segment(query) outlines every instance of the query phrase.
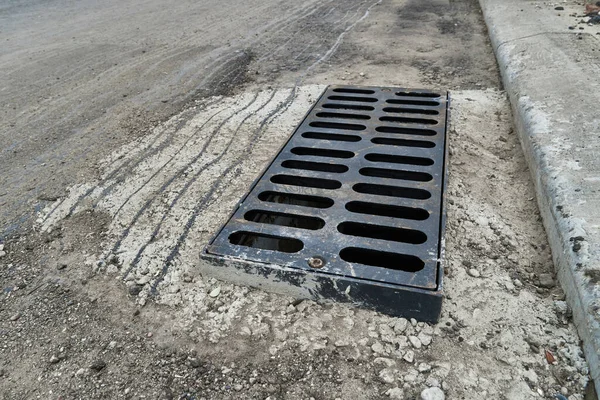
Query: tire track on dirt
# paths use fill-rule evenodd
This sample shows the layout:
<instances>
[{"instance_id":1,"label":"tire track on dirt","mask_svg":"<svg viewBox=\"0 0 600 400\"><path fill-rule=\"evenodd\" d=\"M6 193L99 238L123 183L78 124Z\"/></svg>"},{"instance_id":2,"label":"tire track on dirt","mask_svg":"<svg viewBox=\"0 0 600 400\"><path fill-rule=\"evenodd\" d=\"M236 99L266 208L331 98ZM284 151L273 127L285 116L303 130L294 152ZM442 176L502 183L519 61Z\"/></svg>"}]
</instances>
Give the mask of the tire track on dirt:
<instances>
[{"instance_id":1,"label":"tire track on dirt","mask_svg":"<svg viewBox=\"0 0 600 400\"><path fill-rule=\"evenodd\" d=\"M156 295L156 289L167 273L170 265L172 264L179 253L181 246L185 243L190 231L202 209L206 204L220 185L223 178L229 174L232 170L240 165L245 158L249 155L256 145L260 136L264 131L266 125L271 121L276 118L278 114L283 113L292 104L296 95L297 85L291 91L287 99L272 111L263 120L255 131L250 139L250 146L245 149L221 174L222 179L217 179L211 186L208 191L195 206L191 215L185 223L183 231L179 236L175 244L164 261L163 267L159 275L151 285L150 290L152 295Z\"/></svg>"},{"instance_id":2,"label":"tire track on dirt","mask_svg":"<svg viewBox=\"0 0 600 400\"><path fill-rule=\"evenodd\" d=\"M158 224L155 226L151 236L139 249L133 261L123 275L125 279L133 269L137 267L142 255L149 244L155 240L170 211L174 208L177 203L186 193L191 185L195 183L199 176L206 170L217 163L222 159L238 136L240 130L247 120L251 118L267 106L272 101L275 96L276 91L273 91L267 100L256 110L250 113L239 123L226 147L222 150L218 156L206 164L202 166L177 194L170 204L166 212L164 212Z\"/></svg>"},{"instance_id":3,"label":"tire track on dirt","mask_svg":"<svg viewBox=\"0 0 600 400\"><path fill-rule=\"evenodd\" d=\"M223 126L237 114L237 113L242 112L252 105L256 100L258 96L258 92L250 102L240 109L235 111L221 122L212 132L209 136L206 142L195 157L178 170L165 182L161 186L150 198L145 201L143 205L135 214L132 220L127 227L122 233L112 248L111 253L116 254L121 246L122 242L128 237L131 230L143 214L155 200L159 194L163 192L186 170L193 164L197 162L204 154L207 148Z\"/></svg>"}]
</instances>

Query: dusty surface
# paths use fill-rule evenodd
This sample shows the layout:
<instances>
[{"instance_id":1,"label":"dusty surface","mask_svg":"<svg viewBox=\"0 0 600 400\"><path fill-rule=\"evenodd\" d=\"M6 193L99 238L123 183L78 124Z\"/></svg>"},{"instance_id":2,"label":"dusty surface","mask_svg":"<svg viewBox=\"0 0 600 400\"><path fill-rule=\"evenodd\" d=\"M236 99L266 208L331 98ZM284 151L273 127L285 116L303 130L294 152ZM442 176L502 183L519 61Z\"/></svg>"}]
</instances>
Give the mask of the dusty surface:
<instances>
[{"instance_id":1,"label":"dusty surface","mask_svg":"<svg viewBox=\"0 0 600 400\"><path fill-rule=\"evenodd\" d=\"M187 33L198 43L201 37L182 29L200 14L212 22L201 28L212 34L193 57L180 48L165 70L129 60L122 67L134 82L160 92L136 96L135 106L157 116L155 122L131 106L132 96L108 99L107 115L87 122L68 119L80 132L72 135L48 118L35 130L31 99L14 96L13 104L22 104L21 115L31 119L29 142L15 129L2 128L2 140L23 140L20 150L2 157L2 179L30 183L38 193L59 189L58 199L39 200L22 186L3 183L3 231L21 231L5 240L0 272L3 293L0 302L0 388L4 398L227 398L292 399L378 398L416 399L426 387L440 387L448 398L550 398L557 392L581 400L588 374L562 294L552 279L552 265L523 156L510 124L511 118L477 8L470 2L433 2L425 8L418 1L348 2L260 3L271 10L251 5L236 18L224 12L225 2L194 13L184 6L167 11L150 1L134 14L148 19L132 25L124 12L119 27L132 29L167 18L162 35ZM453 89L446 289L442 321L433 327L338 305L320 305L219 282L195 272L199 252L265 164L272 157L325 84L345 83ZM60 149L78 155L65 161L59 172L46 166L20 167L24 160L61 155ZM40 207L33 230L12 224L35 204ZM108 141L86 133L91 125L104 126L119 124ZM42 151L39 139L51 128L63 133ZM39 107L39 113L61 114L57 99ZM87 82L104 92L124 85ZM166 58L156 48L142 57ZM82 19L84 24L94 9L82 7ZM3 89L17 91L21 77ZM176 87L160 82L161 70L165 80L175 79ZM2 52L2 69L12 59ZM35 4L18 12L39 12ZM547 362L546 349L555 357L554 365ZM20 25L12 34L24 41ZM106 14L93 15L99 26ZM223 27L218 36L209 26ZM210 73L197 73L208 64ZM2 19L14 11L4 8ZM184 68L189 58L198 63Z\"/></svg>"}]
</instances>

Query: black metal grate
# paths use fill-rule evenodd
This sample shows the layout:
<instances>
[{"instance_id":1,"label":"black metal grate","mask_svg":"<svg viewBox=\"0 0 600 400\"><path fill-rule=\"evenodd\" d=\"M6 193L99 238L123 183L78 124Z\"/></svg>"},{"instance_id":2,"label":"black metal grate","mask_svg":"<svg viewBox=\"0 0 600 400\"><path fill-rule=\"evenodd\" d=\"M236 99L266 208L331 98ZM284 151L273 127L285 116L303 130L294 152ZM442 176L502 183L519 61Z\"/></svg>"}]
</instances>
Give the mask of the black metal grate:
<instances>
[{"instance_id":1,"label":"black metal grate","mask_svg":"<svg viewBox=\"0 0 600 400\"><path fill-rule=\"evenodd\" d=\"M258 179L229 220L205 250L204 257L224 268L226 260L241 261L231 264L242 272L259 274L275 283L296 286L313 297L352 301L390 314L410 316L432 321L438 318L441 305L441 263L443 219L443 194L445 183L447 93L391 88L331 86L327 89L262 176ZM261 266L257 269L249 268L247 262Z\"/></svg>"}]
</instances>

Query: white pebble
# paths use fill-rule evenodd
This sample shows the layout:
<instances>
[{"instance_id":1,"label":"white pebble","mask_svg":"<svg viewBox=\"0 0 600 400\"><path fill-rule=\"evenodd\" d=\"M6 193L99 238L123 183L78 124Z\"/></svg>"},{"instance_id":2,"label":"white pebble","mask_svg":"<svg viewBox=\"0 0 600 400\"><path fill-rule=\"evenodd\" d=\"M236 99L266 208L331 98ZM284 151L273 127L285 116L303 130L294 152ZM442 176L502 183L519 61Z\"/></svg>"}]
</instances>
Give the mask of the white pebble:
<instances>
[{"instance_id":1,"label":"white pebble","mask_svg":"<svg viewBox=\"0 0 600 400\"><path fill-rule=\"evenodd\" d=\"M420 349L422 345L422 344L419 338L415 336L409 336L408 338L412 346L416 349Z\"/></svg>"},{"instance_id":2,"label":"white pebble","mask_svg":"<svg viewBox=\"0 0 600 400\"><path fill-rule=\"evenodd\" d=\"M477 269L471 268L473 269L469 269L468 272L469 275L476 278L480 277L480 273Z\"/></svg>"},{"instance_id":3,"label":"white pebble","mask_svg":"<svg viewBox=\"0 0 600 400\"><path fill-rule=\"evenodd\" d=\"M421 393L420 398L421 396L421 400L445 400L445 395L443 391L439 388L437 387L429 387L431 388L424 389Z\"/></svg>"}]
</instances>

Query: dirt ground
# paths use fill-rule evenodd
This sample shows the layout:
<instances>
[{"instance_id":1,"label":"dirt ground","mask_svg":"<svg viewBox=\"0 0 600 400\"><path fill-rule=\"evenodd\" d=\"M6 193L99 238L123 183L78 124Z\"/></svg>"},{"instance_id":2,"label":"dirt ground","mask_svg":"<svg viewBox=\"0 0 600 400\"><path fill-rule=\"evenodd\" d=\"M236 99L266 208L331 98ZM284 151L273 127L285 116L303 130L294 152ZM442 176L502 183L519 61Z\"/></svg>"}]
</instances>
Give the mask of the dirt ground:
<instances>
[{"instance_id":1,"label":"dirt ground","mask_svg":"<svg viewBox=\"0 0 600 400\"><path fill-rule=\"evenodd\" d=\"M15 140L15 150L1 159L4 247L0 262L0 392L5 399L41 398L260 399L414 399L443 392L448 399L520 399L553 398L558 392L571 400L582 400L589 376L564 297L553 278L553 266L527 170L476 1L383 1L268 2L240 5L246 12L232 17L226 1L198 10L174 5L171 18L153 2L123 11L115 22L116 32L133 30L151 22L166 21L149 46L130 47L139 59L123 61L118 73L110 66L103 72L63 71L90 94L105 90L104 103L91 104L76 90L61 102L49 94L48 103L32 104L30 92L13 96L5 110L16 126L2 126L3 141ZM324 88L329 83L342 83L451 89L452 96L445 294L441 323L432 326L346 306L300 301L219 281L196 272L200 251ZM76 5L59 36L67 38L75 24L88 40L99 32L79 26L92 20L98 28L120 9L115 3L108 11ZM58 69L62 55L41 52L19 72L3 53L0 68L12 65L14 76L5 92L29 85L23 74L40 72L40 60L55 60ZM105 63L116 40L104 31L86 65L94 70ZM91 114L71 119L59 115L80 101ZM11 12L36 13L41 6L34 3L20 10L2 9L2 19ZM43 22L30 40L44 48ZM37 76L50 90L72 90ZM3 33L24 40L21 28L13 26ZM179 34L182 42L177 49L166 43ZM197 28L191 15L209 22ZM60 16L50 9L45 24ZM36 166L20 168L35 158ZM48 132L61 133L38 141ZM92 132L111 132L110 138ZM25 128L35 133L22 137Z\"/></svg>"}]
</instances>

